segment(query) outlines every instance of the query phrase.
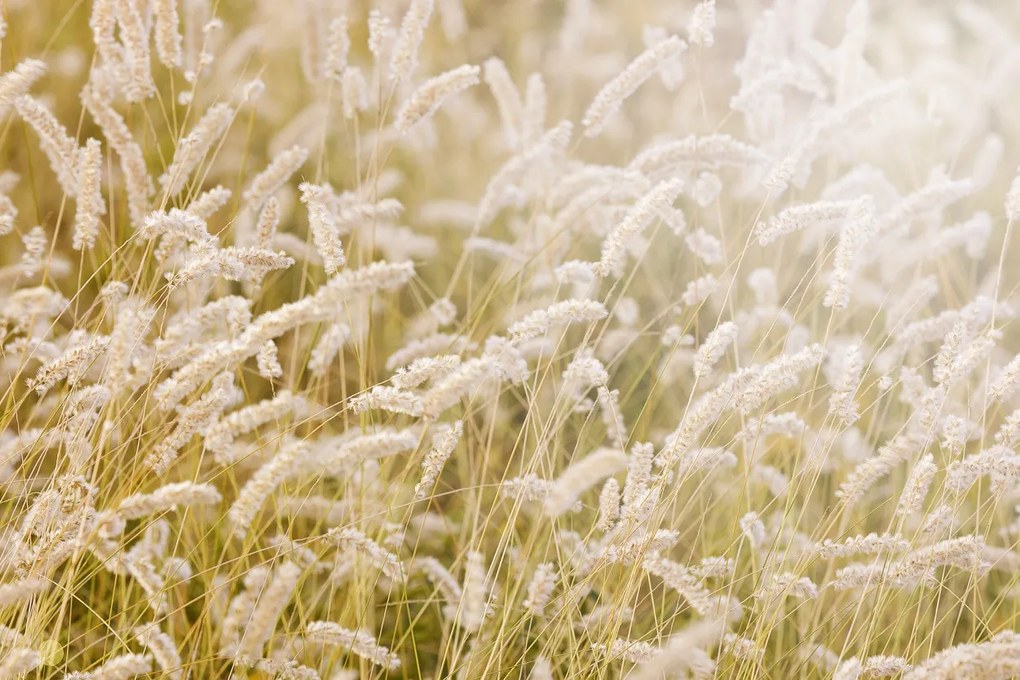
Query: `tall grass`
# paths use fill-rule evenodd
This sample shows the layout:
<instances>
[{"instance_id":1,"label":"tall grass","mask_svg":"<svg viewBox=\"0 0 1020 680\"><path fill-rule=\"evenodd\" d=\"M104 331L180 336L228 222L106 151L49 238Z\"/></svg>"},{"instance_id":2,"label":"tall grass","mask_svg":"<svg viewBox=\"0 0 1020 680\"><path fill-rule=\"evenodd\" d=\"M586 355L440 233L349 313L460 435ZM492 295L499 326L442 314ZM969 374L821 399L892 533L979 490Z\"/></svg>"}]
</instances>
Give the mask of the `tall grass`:
<instances>
[{"instance_id":1,"label":"tall grass","mask_svg":"<svg viewBox=\"0 0 1020 680\"><path fill-rule=\"evenodd\" d=\"M1006 3L753 2L346 0L6 0L0 58L0 321L3 392L0 414L0 678L240 678L1008 678L1020 675L1016 577L1020 574L1020 388L1014 225L1020 218L1015 87L1020 13Z\"/></svg>"}]
</instances>

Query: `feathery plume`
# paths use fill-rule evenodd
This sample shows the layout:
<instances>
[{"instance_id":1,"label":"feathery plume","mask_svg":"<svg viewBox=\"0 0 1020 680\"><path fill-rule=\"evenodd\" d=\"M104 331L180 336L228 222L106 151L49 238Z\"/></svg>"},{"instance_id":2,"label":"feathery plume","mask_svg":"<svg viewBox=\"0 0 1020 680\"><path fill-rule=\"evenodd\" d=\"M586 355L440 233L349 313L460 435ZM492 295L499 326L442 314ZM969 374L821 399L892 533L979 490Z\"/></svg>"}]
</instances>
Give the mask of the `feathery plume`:
<instances>
[{"instance_id":1,"label":"feathery plume","mask_svg":"<svg viewBox=\"0 0 1020 680\"><path fill-rule=\"evenodd\" d=\"M449 426L443 426L433 435L431 448L422 461L422 475L414 490L414 496L416 500L422 500L430 494L447 461L463 435L463 422L458 420Z\"/></svg>"},{"instance_id":2,"label":"feathery plume","mask_svg":"<svg viewBox=\"0 0 1020 680\"><path fill-rule=\"evenodd\" d=\"M448 98L478 83L480 71L478 66L466 64L429 79L413 92L398 112L394 125L400 133L406 133L437 112Z\"/></svg>"},{"instance_id":3,"label":"feathery plume","mask_svg":"<svg viewBox=\"0 0 1020 680\"><path fill-rule=\"evenodd\" d=\"M295 145L275 157L268 166L251 181L242 196L246 207L255 212L261 211L267 200L307 161L308 152L305 148Z\"/></svg>"},{"instance_id":4,"label":"feathery plume","mask_svg":"<svg viewBox=\"0 0 1020 680\"><path fill-rule=\"evenodd\" d=\"M326 273L330 275L336 274L343 268L347 261L346 255L340 238L340 229L336 218L328 204L328 197L329 191L325 187L302 182L300 186L301 194L301 201L308 207L309 225L317 250L322 257L325 264Z\"/></svg>"},{"instance_id":5,"label":"feathery plume","mask_svg":"<svg viewBox=\"0 0 1020 680\"><path fill-rule=\"evenodd\" d=\"M606 477L626 469L628 459L621 451L610 449L600 449L586 456L569 467L560 475L552 485L544 501L544 508L547 515L555 517L569 511L583 492Z\"/></svg>"},{"instance_id":6,"label":"feathery plume","mask_svg":"<svg viewBox=\"0 0 1020 680\"><path fill-rule=\"evenodd\" d=\"M541 616L550 600L558 579L558 573L554 564L550 562L541 563L536 568L527 588L527 594L522 606L529 612L536 616Z\"/></svg>"},{"instance_id":7,"label":"feathery plume","mask_svg":"<svg viewBox=\"0 0 1020 680\"><path fill-rule=\"evenodd\" d=\"M599 302L588 300L565 300L530 314L511 325L508 329L511 341L516 345L544 334L556 326L575 323L588 323L604 319L608 314L608 310Z\"/></svg>"},{"instance_id":8,"label":"feathery plume","mask_svg":"<svg viewBox=\"0 0 1020 680\"><path fill-rule=\"evenodd\" d=\"M182 39L179 30L180 19L177 10L177 0L154 0L153 14L156 51L161 62L169 68L179 68L183 65Z\"/></svg>"},{"instance_id":9,"label":"feathery plume","mask_svg":"<svg viewBox=\"0 0 1020 680\"><path fill-rule=\"evenodd\" d=\"M175 149L173 160L159 180L167 197L174 197L183 190L192 174L214 146L219 142L233 119L234 109L230 106L222 103L213 105L194 126L188 134L179 141Z\"/></svg>"},{"instance_id":10,"label":"feathery plume","mask_svg":"<svg viewBox=\"0 0 1020 680\"><path fill-rule=\"evenodd\" d=\"M623 219L603 241L601 259L594 266L595 274L603 277L619 270L622 266L627 249L635 238L639 236L656 215L669 208L679 195L683 185L682 181L675 179L664 181L653 188L638 201L626 214Z\"/></svg>"},{"instance_id":11,"label":"feathery plume","mask_svg":"<svg viewBox=\"0 0 1020 680\"><path fill-rule=\"evenodd\" d=\"M393 47L389 70L391 80L396 84L408 79L411 77L417 65L418 55L425 31L433 10L433 0L411 0L410 5L401 23L399 34Z\"/></svg>"},{"instance_id":12,"label":"feathery plume","mask_svg":"<svg viewBox=\"0 0 1020 680\"><path fill-rule=\"evenodd\" d=\"M685 42L675 36L670 36L649 48L628 65L624 70L602 88L593 100L582 119L586 137L595 137L602 131L609 118L622 106L623 101L630 96L664 64L678 57L686 48Z\"/></svg>"},{"instance_id":13,"label":"feathery plume","mask_svg":"<svg viewBox=\"0 0 1020 680\"><path fill-rule=\"evenodd\" d=\"M14 105L21 118L32 127L39 138L41 147L64 192L70 196L77 196L79 187L79 149L76 141L69 136L66 129L40 101L30 96L25 95L14 98Z\"/></svg>"},{"instance_id":14,"label":"feathery plume","mask_svg":"<svg viewBox=\"0 0 1020 680\"><path fill-rule=\"evenodd\" d=\"M27 59L17 64L12 70L0 76L0 118L5 118L12 108L19 97L27 94L32 85L46 73L46 66L44 62L34 59Z\"/></svg>"},{"instance_id":15,"label":"feathery plume","mask_svg":"<svg viewBox=\"0 0 1020 680\"><path fill-rule=\"evenodd\" d=\"M80 155L78 175L80 183L76 209L74 233L72 245L77 250L94 248L100 225L99 218L107 211L101 195L101 168L102 158L100 141L93 139L89 139Z\"/></svg>"},{"instance_id":16,"label":"feathery plume","mask_svg":"<svg viewBox=\"0 0 1020 680\"><path fill-rule=\"evenodd\" d=\"M142 645L148 649L165 675L173 680L183 680L183 669L180 655L171 637L154 624L148 624L137 628L133 631L135 639Z\"/></svg>"},{"instance_id":17,"label":"feathery plume","mask_svg":"<svg viewBox=\"0 0 1020 680\"><path fill-rule=\"evenodd\" d=\"M699 379L707 376L711 369L722 357L728 347L736 341L738 330L737 326L734 322L728 321L720 324L712 330L698 349L694 359L693 370L695 377Z\"/></svg>"},{"instance_id":18,"label":"feathery plume","mask_svg":"<svg viewBox=\"0 0 1020 680\"><path fill-rule=\"evenodd\" d=\"M400 666L400 659L387 648L378 644L374 637L363 631L355 631L344 628L335 623L326 621L313 621L306 626L305 635L307 639L323 644L341 647L376 665L392 670Z\"/></svg>"}]
</instances>

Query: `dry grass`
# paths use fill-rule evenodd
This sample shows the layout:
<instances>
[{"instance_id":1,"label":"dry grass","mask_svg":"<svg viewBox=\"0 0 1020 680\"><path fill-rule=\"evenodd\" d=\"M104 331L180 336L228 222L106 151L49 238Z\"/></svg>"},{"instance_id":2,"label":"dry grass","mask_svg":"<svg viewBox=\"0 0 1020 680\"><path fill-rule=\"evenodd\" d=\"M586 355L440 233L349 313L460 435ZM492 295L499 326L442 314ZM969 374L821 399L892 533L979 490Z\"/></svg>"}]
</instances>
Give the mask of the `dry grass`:
<instances>
[{"instance_id":1,"label":"dry grass","mask_svg":"<svg viewBox=\"0 0 1020 680\"><path fill-rule=\"evenodd\" d=\"M1008 678L1020 674L1017 598L1020 473L1014 222L1020 215L1014 87L1020 14L1005 3L845 2L710 3L417 1L6 0L0 67L0 307L4 390L0 410L0 678L472 678Z\"/></svg>"}]
</instances>

